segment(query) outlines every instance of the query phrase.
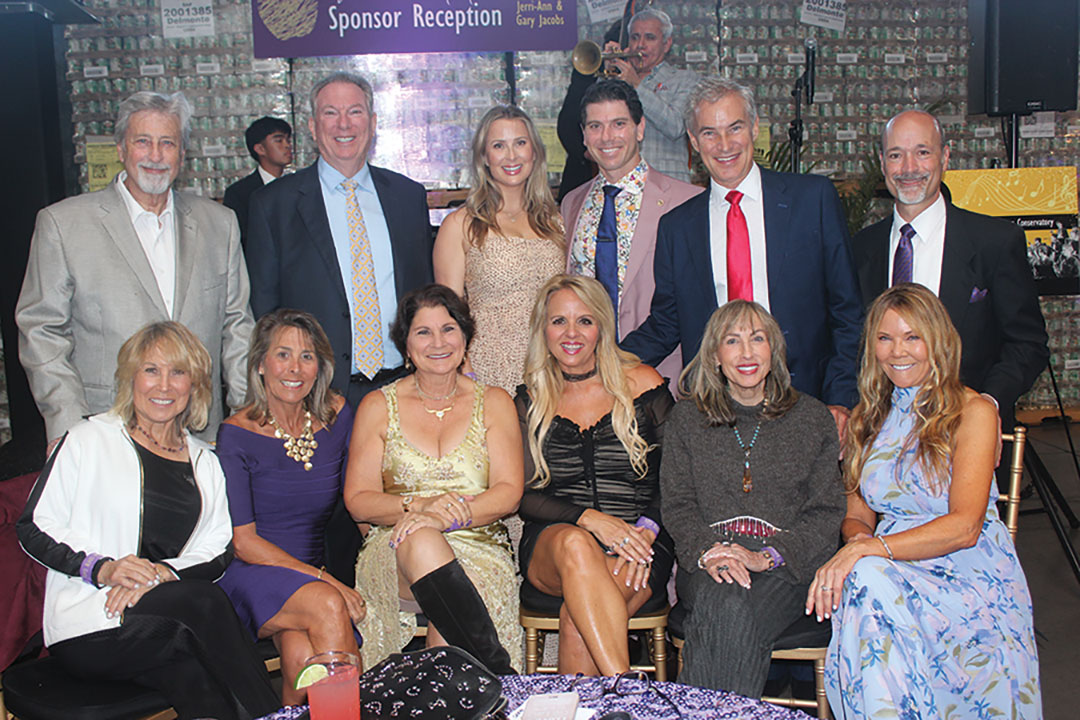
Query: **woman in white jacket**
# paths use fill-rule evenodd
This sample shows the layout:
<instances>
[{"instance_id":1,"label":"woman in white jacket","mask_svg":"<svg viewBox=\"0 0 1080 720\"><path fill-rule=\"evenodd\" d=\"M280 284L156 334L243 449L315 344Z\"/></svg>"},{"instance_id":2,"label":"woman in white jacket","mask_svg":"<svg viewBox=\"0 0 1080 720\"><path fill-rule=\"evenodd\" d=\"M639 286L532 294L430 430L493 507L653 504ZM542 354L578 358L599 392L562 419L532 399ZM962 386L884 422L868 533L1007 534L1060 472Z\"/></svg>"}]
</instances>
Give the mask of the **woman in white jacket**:
<instances>
[{"instance_id":1,"label":"woman in white jacket","mask_svg":"<svg viewBox=\"0 0 1080 720\"><path fill-rule=\"evenodd\" d=\"M40 475L16 528L24 551L48 568L44 607L44 639L52 654L73 674L89 678L130 680L161 691L181 718L213 717L223 720L261 716L277 708L276 694L225 594L214 585L232 556L232 532L223 473L210 447L188 433L205 425L211 401L210 357L194 334L176 322L148 324L125 342L119 353L116 374L117 397L112 410L77 424L60 442Z\"/></svg>"}]
</instances>

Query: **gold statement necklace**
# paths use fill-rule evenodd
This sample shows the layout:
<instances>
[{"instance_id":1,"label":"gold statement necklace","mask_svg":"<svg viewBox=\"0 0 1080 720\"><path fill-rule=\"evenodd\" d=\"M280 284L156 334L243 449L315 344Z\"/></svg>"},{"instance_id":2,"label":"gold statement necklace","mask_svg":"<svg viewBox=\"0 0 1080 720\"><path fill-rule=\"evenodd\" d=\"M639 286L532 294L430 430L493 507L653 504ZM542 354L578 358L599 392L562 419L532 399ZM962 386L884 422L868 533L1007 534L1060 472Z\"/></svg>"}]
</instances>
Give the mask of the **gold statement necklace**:
<instances>
[{"instance_id":1,"label":"gold statement necklace","mask_svg":"<svg viewBox=\"0 0 1080 720\"><path fill-rule=\"evenodd\" d=\"M318 446L318 442L314 438L311 413L308 409L305 413L305 423L302 432L297 436L292 436L280 426L272 412L269 412L269 423L274 429L274 437L284 440L283 445L287 456L299 463L303 464L305 471L309 471L313 468L310 460Z\"/></svg>"}]
</instances>

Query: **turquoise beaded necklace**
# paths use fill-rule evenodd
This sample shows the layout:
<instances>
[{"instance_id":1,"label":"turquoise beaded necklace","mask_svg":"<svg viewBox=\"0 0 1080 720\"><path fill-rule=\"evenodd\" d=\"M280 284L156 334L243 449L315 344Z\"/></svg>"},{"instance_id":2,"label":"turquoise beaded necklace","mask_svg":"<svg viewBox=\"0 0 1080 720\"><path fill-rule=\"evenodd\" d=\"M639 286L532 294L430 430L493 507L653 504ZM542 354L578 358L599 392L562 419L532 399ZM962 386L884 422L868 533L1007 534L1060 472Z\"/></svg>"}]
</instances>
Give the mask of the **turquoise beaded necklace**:
<instances>
[{"instance_id":1,"label":"turquoise beaded necklace","mask_svg":"<svg viewBox=\"0 0 1080 720\"><path fill-rule=\"evenodd\" d=\"M732 426L735 435L740 447L744 453L744 472L742 480L742 488L745 493L749 493L753 488L749 457L752 449L758 437L762 421L760 418L754 430L753 435L748 445L744 443L737 426Z\"/></svg>"}]
</instances>

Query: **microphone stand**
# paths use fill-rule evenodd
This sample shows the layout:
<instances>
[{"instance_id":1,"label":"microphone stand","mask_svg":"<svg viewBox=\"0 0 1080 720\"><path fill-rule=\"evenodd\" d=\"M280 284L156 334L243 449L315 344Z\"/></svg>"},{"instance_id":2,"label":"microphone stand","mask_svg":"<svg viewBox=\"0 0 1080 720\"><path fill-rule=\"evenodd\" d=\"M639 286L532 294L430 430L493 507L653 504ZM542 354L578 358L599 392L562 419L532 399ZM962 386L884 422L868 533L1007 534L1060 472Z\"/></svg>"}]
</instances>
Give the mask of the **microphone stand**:
<instances>
[{"instance_id":1,"label":"microphone stand","mask_svg":"<svg viewBox=\"0 0 1080 720\"><path fill-rule=\"evenodd\" d=\"M798 78L791 93L795 104L795 118L790 122L788 133L791 152L791 172L797 174L801 172L801 164L800 160L803 143L804 127L801 111L803 94L805 87L807 74L805 70Z\"/></svg>"}]
</instances>

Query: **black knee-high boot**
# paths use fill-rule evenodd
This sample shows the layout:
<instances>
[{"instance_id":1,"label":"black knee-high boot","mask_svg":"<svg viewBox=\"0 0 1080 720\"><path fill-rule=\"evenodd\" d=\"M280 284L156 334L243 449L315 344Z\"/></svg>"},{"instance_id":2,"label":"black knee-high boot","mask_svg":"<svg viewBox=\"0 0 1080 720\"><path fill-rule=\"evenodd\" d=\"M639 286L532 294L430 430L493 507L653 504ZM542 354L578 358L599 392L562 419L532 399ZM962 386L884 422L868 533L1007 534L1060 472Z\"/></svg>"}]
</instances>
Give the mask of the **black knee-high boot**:
<instances>
[{"instance_id":1,"label":"black knee-high boot","mask_svg":"<svg viewBox=\"0 0 1080 720\"><path fill-rule=\"evenodd\" d=\"M510 664L509 654L500 642L495 628L483 600L456 559L422 577L412 584L410 589L427 618L450 644L460 647L470 653L497 675L517 674Z\"/></svg>"}]
</instances>

